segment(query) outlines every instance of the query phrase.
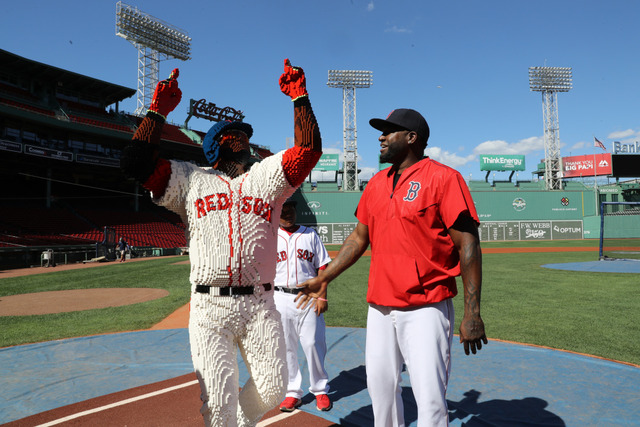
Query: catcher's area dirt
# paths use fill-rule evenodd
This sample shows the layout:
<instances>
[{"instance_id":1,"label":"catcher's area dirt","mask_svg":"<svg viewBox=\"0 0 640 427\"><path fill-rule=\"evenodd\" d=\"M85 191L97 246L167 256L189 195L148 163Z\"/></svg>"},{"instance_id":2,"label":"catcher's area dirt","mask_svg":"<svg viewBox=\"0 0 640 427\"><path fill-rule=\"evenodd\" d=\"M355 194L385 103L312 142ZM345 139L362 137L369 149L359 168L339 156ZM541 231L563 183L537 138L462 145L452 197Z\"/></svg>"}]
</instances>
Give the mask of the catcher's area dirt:
<instances>
[{"instance_id":1,"label":"catcher's area dirt","mask_svg":"<svg viewBox=\"0 0 640 427\"><path fill-rule=\"evenodd\" d=\"M164 297L169 294L165 290L149 288L105 288L81 290L47 292L24 294L5 297L0 297L0 316L11 316L43 314L85 310L134 304ZM53 267L38 267L0 271L0 279L28 275L87 268L102 267L106 268L110 265L116 265L120 263L115 262L60 265ZM565 247L541 248L486 248L481 251L485 253L572 252L595 251L592 247ZM188 304L178 310L152 329L164 329L188 327ZM176 256L176 263L188 263L184 256ZM135 258L125 262L141 262L154 258ZM330 257L335 257L338 251L329 251ZM370 256L370 251L366 251L364 256Z\"/></svg>"}]
</instances>

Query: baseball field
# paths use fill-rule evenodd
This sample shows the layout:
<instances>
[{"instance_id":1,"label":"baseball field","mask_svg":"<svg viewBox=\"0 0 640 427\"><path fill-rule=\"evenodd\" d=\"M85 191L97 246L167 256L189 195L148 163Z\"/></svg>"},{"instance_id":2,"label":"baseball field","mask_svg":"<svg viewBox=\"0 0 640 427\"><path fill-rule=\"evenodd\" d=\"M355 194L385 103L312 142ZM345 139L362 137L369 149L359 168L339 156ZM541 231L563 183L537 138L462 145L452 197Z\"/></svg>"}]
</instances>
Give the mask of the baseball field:
<instances>
[{"instance_id":1,"label":"baseball field","mask_svg":"<svg viewBox=\"0 0 640 427\"><path fill-rule=\"evenodd\" d=\"M597 242L583 240L535 243L483 243L483 269L482 314L489 338L537 345L591 355L640 366L640 303L638 274L625 273L600 273L546 269L543 265L553 263L593 261L597 258ZM143 262L107 263L91 268L60 271L16 277L0 277L0 300L5 296L63 290L113 288L158 289L168 292L167 296L133 304L50 314L3 316L0 337L0 347L106 333L148 329L189 302L188 264L183 257L164 257ZM365 256L329 286L329 310L325 315L328 326L365 327L367 305L365 299L369 257ZM459 322L462 312L462 294L454 299ZM331 246L328 250L337 250L339 246Z\"/></svg>"}]
</instances>

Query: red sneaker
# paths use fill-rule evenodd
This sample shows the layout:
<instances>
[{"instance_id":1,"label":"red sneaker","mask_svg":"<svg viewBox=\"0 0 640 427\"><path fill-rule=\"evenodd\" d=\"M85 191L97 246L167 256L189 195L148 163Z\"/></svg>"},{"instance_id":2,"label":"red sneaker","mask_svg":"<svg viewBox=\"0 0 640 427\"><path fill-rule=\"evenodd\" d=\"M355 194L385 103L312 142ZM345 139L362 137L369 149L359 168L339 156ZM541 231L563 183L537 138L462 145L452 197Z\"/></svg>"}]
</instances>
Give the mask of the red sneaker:
<instances>
[{"instance_id":1,"label":"red sneaker","mask_svg":"<svg viewBox=\"0 0 640 427\"><path fill-rule=\"evenodd\" d=\"M321 394L316 396L317 408L318 410L323 411L328 411L332 409L332 403L330 399L327 394Z\"/></svg>"},{"instance_id":2,"label":"red sneaker","mask_svg":"<svg viewBox=\"0 0 640 427\"><path fill-rule=\"evenodd\" d=\"M301 406L302 402L301 400L293 397L286 397L284 401L282 402L280 406L280 410L284 412L291 412L295 410L297 408Z\"/></svg>"}]
</instances>

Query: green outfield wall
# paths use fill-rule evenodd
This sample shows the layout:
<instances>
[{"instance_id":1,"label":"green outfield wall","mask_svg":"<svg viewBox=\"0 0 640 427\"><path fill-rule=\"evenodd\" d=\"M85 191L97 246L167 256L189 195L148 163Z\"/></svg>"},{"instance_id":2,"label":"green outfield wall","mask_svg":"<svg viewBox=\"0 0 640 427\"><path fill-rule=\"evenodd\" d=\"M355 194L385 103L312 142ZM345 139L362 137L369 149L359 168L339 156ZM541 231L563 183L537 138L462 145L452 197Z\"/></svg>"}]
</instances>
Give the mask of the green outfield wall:
<instances>
[{"instance_id":1,"label":"green outfield wall","mask_svg":"<svg viewBox=\"0 0 640 427\"><path fill-rule=\"evenodd\" d=\"M567 239L599 238L600 220L596 208L596 194L591 190L581 185L568 185L564 191L545 191L541 183L527 183L521 187L508 183L491 185L485 182L471 182L469 186L481 221L479 232L482 241L554 240ZM298 203L298 222L316 229L325 244L341 244L355 227L357 221L354 215L361 193L339 191L337 183L319 183L313 187L306 182L294 196Z\"/></svg>"}]
</instances>

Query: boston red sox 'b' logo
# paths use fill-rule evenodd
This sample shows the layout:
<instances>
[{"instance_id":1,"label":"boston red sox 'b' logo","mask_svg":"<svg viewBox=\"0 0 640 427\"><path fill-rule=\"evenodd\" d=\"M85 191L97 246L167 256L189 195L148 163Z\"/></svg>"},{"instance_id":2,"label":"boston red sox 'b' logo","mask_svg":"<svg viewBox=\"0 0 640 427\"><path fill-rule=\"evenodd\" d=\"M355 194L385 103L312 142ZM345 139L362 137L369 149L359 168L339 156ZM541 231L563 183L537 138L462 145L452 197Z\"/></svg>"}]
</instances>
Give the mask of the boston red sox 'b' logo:
<instances>
[{"instance_id":1,"label":"boston red sox 'b' logo","mask_svg":"<svg viewBox=\"0 0 640 427\"><path fill-rule=\"evenodd\" d=\"M402 199L405 201L411 202L415 200L418 196L418 193L421 187L419 182L410 181L409 190L408 188L407 195Z\"/></svg>"}]
</instances>

